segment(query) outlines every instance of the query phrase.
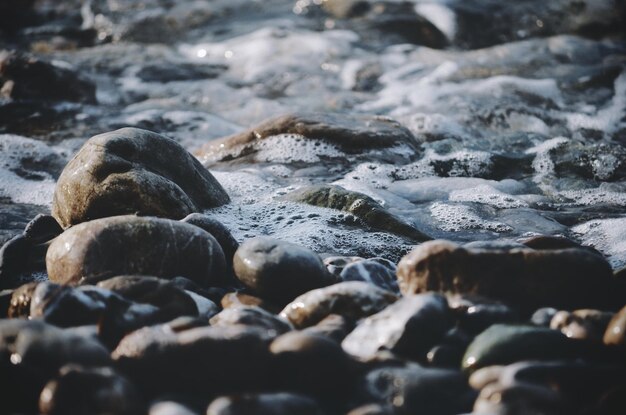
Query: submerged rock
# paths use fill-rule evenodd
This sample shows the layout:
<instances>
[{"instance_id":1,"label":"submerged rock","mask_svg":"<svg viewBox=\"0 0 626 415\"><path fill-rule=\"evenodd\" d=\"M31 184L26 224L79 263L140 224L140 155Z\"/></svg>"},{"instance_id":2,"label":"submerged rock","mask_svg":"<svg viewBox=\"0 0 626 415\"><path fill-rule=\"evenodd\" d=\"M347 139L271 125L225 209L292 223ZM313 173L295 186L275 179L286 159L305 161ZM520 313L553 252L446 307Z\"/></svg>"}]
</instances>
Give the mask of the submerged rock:
<instances>
[{"instance_id":1,"label":"submerged rock","mask_svg":"<svg viewBox=\"0 0 626 415\"><path fill-rule=\"evenodd\" d=\"M327 271L320 257L311 250L288 242L281 241L267 237L258 237L245 241L236 252L234 258L234 270L239 280L245 285L256 292L262 297L284 304L292 300L297 296L310 290L326 286L336 282L335 278Z\"/></svg>"},{"instance_id":2,"label":"submerged rock","mask_svg":"<svg viewBox=\"0 0 626 415\"><path fill-rule=\"evenodd\" d=\"M340 283L310 291L296 298L282 310L281 316L287 319L299 330L316 324L331 314L336 314L351 320L356 321L380 311L397 300L397 296L390 292L364 282L356 281Z\"/></svg>"},{"instance_id":3,"label":"submerged rock","mask_svg":"<svg viewBox=\"0 0 626 415\"><path fill-rule=\"evenodd\" d=\"M427 291L480 295L492 299L500 300L529 312L541 307L550 306L565 309L614 307L617 299L613 299L615 282L613 278L611 268L604 258L585 249L575 248L548 250L535 250L528 248L468 248L446 241L438 240L422 244L402 259L398 267L398 278L402 292L406 294Z\"/></svg>"},{"instance_id":4,"label":"submerged rock","mask_svg":"<svg viewBox=\"0 0 626 415\"><path fill-rule=\"evenodd\" d=\"M153 132L134 128L125 128L95 136L88 140L64 169L57 183L52 208L53 215L65 227L97 218L134 213L180 219L191 213L228 203L230 199L220 184L198 161L175 141Z\"/></svg>"},{"instance_id":5,"label":"submerged rock","mask_svg":"<svg viewBox=\"0 0 626 415\"><path fill-rule=\"evenodd\" d=\"M424 360L428 351L435 343L441 339L452 323L450 312L445 297L437 294L422 294L406 296L379 312L361 321L353 331L346 337L342 343L343 348L349 353L364 359L372 357L379 351L388 350L398 355L417 360Z\"/></svg>"},{"instance_id":6,"label":"submerged rock","mask_svg":"<svg viewBox=\"0 0 626 415\"><path fill-rule=\"evenodd\" d=\"M149 275L165 278L184 276L201 285L206 286L217 280L226 269L224 255L218 242L207 232L195 226L173 220L150 217L138 217L129 215L100 219L74 226L55 239L48 250L46 258L48 274L51 281L59 283L76 283L86 280L101 280L117 275Z\"/></svg>"},{"instance_id":7,"label":"submerged rock","mask_svg":"<svg viewBox=\"0 0 626 415\"><path fill-rule=\"evenodd\" d=\"M407 237L417 241L423 241L431 239L431 238L408 223L390 213L377 202L368 196L361 193L346 190L341 187L332 185L316 185L298 190L287 195L287 199L297 202L304 203L315 206L339 210L352 214L372 228L385 231Z\"/></svg>"}]
</instances>

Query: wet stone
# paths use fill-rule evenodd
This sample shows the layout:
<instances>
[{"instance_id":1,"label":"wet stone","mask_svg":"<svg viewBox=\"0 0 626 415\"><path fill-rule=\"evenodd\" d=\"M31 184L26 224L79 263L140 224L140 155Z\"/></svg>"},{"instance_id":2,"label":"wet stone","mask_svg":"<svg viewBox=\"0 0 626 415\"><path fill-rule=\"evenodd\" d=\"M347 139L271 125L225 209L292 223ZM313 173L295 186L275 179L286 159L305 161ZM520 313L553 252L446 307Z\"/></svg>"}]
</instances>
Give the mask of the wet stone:
<instances>
[{"instance_id":1,"label":"wet stone","mask_svg":"<svg viewBox=\"0 0 626 415\"><path fill-rule=\"evenodd\" d=\"M537 326L546 327L550 327L551 322L553 318L558 312L559 310L549 307L545 307L537 310L533 313L530 319L531 323Z\"/></svg>"},{"instance_id":2,"label":"wet stone","mask_svg":"<svg viewBox=\"0 0 626 415\"><path fill-rule=\"evenodd\" d=\"M333 185L317 185L300 189L287 195L287 199L295 202L304 203L315 206L339 210L352 214L374 229L381 230L409 238L416 241L423 241L432 239L408 223L392 214L377 202L368 196L361 193L346 190L339 186Z\"/></svg>"},{"instance_id":3,"label":"wet stone","mask_svg":"<svg viewBox=\"0 0 626 415\"><path fill-rule=\"evenodd\" d=\"M245 306L259 307L271 313L275 314L280 312L280 307L272 303L253 295L242 292L232 292L224 295L221 300L220 304L224 309Z\"/></svg>"},{"instance_id":4,"label":"wet stone","mask_svg":"<svg viewBox=\"0 0 626 415\"><path fill-rule=\"evenodd\" d=\"M258 307L246 306L240 306L238 307L225 309L210 319L211 325L216 326L228 326L237 325L252 326L271 331L278 335L285 333L293 329L292 325L288 322Z\"/></svg>"},{"instance_id":5,"label":"wet stone","mask_svg":"<svg viewBox=\"0 0 626 415\"><path fill-rule=\"evenodd\" d=\"M303 329L302 332L307 334L323 336L339 343L341 343L346 336L354 329L355 323L351 320L339 315L331 314L315 325Z\"/></svg>"},{"instance_id":6,"label":"wet stone","mask_svg":"<svg viewBox=\"0 0 626 415\"><path fill-rule=\"evenodd\" d=\"M100 219L74 226L55 239L48 250L46 258L48 274L51 281L59 283L77 283L83 280L101 280L117 275L150 275L162 278L172 278L176 276L184 276L203 286L209 285L225 272L226 266L223 253L217 241L210 234L195 226L180 222L152 217L119 216Z\"/></svg>"},{"instance_id":7,"label":"wet stone","mask_svg":"<svg viewBox=\"0 0 626 415\"><path fill-rule=\"evenodd\" d=\"M41 413L45 415L60 415L70 413L80 415L103 415L113 413L123 415L130 415L138 413L142 410L139 396L133 385L126 379L117 374L111 368L97 368L87 369L71 365L62 368L58 377L46 385L41 394L39 405Z\"/></svg>"},{"instance_id":8,"label":"wet stone","mask_svg":"<svg viewBox=\"0 0 626 415\"><path fill-rule=\"evenodd\" d=\"M234 267L235 273L240 281L262 297L280 304L284 304L307 291L329 285L335 282L335 278L328 272L319 256L309 249L290 243L266 237L258 237L244 241L241 245L234 256Z\"/></svg>"},{"instance_id":9,"label":"wet stone","mask_svg":"<svg viewBox=\"0 0 626 415\"><path fill-rule=\"evenodd\" d=\"M495 324L476 337L466 351L463 361L463 369L471 371L487 366L507 364L522 360L539 360L564 359L575 356L579 351L577 343L569 339L559 331L540 327Z\"/></svg>"},{"instance_id":10,"label":"wet stone","mask_svg":"<svg viewBox=\"0 0 626 415\"><path fill-rule=\"evenodd\" d=\"M85 292L85 291L68 286L60 285L48 282L43 282L38 284L33 293L30 308L30 312L29 319L40 318L48 323L61 327L69 327L93 324L97 324L107 307L107 298L106 294L93 290Z\"/></svg>"},{"instance_id":11,"label":"wet stone","mask_svg":"<svg viewBox=\"0 0 626 415\"><path fill-rule=\"evenodd\" d=\"M177 219L181 219L191 213L228 203L230 199L220 184L197 160L175 141L153 132L134 128L125 128L96 136L87 141L62 172L55 189L52 209L53 215L65 228L85 221L103 217L135 213Z\"/></svg>"},{"instance_id":12,"label":"wet stone","mask_svg":"<svg viewBox=\"0 0 626 415\"><path fill-rule=\"evenodd\" d=\"M342 341L342 346L348 353L363 359L371 357L380 351L390 351L398 355L417 360L424 360L429 349L433 346L442 338L452 322L451 316L446 299L438 294L421 294L404 297L381 311L361 321L353 331Z\"/></svg>"},{"instance_id":13,"label":"wet stone","mask_svg":"<svg viewBox=\"0 0 626 415\"><path fill-rule=\"evenodd\" d=\"M148 415L199 415L199 412L194 411L188 407L180 403L173 401L167 400L163 400L151 404L148 411Z\"/></svg>"},{"instance_id":14,"label":"wet stone","mask_svg":"<svg viewBox=\"0 0 626 415\"><path fill-rule=\"evenodd\" d=\"M572 338L597 342L602 342L603 337L608 325L614 314L610 312L604 312L597 310L576 310L572 312L564 311L560 311L554 315L550 324L550 328L560 331L568 337Z\"/></svg>"},{"instance_id":15,"label":"wet stone","mask_svg":"<svg viewBox=\"0 0 626 415\"><path fill-rule=\"evenodd\" d=\"M35 281L31 283L25 284L14 290L11 296L10 304L8 310L8 317L13 318L28 317L30 314L32 299L35 291L38 285Z\"/></svg>"},{"instance_id":16,"label":"wet stone","mask_svg":"<svg viewBox=\"0 0 626 415\"><path fill-rule=\"evenodd\" d=\"M300 329L311 326L316 324L331 314L336 314L353 321L366 317L379 312L397 300L397 295L362 281L346 281L323 288L312 290L298 297L285 307L281 313L282 317L288 319L296 328Z\"/></svg>"},{"instance_id":17,"label":"wet stone","mask_svg":"<svg viewBox=\"0 0 626 415\"><path fill-rule=\"evenodd\" d=\"M614 307L615 285L611 268L604 258L585 249L571 248L555 250L534 250L529 248L493 249L464 247L447 241L437 240L422 244L402 259L398 267L398 278L402 292L406 294L427 291L477 295L501 301L530 313L540 307L550 306L565 309Z\"/></svg>"},{"instance_id":18,"label":"wet stone","mask_svg":"<svg viewBox=\"0 0 626 415\"><path fill-rule=\"evenodd\" d=\"M396 274L396 266L392 262L382 258L371 258L347 264L340 273L340 278L344 281L362 281L370 283L380 288L399 294L399 289Z\"/></svg>"},{"instance_id":19,"label":"wet stone","mask_svg":"<svg viewBox=\"0 0 626 415\"><path fill-rule=\"evenodd\" d=\"M605 344L610 345L620 346L622 347L626 345L626 306L613 316L613 317L609 323L606 330L604 334L603 340Z\"/></svg>"},{"instance_id":20,"label":"wet stone","mask_svg":"<svg viewBox=\"0 0 626 415\"><path fill-rule=\"evenodd\" d=\"M212 402L209 406L206 413L208 415L245 415L249 414L266 415L289 415L293 414L312 415L322 415L323 411L315 400L305 395L283 392L277 393L249 394L219 397Z\"/></svg>"}]
</instances>

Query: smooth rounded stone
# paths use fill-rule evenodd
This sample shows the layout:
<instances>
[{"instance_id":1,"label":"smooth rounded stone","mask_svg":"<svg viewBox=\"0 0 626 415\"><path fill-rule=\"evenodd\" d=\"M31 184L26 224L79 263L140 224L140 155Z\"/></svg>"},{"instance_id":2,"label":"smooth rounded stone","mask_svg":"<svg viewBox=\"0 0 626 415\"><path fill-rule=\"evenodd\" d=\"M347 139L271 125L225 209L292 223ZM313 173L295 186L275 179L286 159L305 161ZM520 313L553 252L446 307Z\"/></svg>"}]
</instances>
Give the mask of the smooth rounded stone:
<instances>
[{"instance_id":1,"label":"smooth rounded stone","mask_svg":"<svg viewBox=\"0 0 626 415\"><path fill-rule=\"evenodd\" d=\"M550 324L550 329L559 330L568 337L578 339L588 340L596 342L602 342L605 331L614 314L614 313L595 310L584 309L582 310L576 310L572 312L564 311L560 311L555 314Z\"/></svg>"},{"instance_id":2,"label":"smooth rounded stone","mask_svg":"<svg viewBox=\"0 0 626 415\"><path fill-rule=\"evenodd\" d=\"M462 366L464 370L473 371L486 366L508 364L519 361L534 359L538 360L565 359L575 356L579 350L577 343L569 339L559 331L541 327L514 325L495 324L476 337L467 349L463 359Z\"/></svg>"},{"instance_id":3,"label":"smooth rounded stone","mask_svg":"<svg viewBox=\"0 0 626 415\"><path fill-rule=\"evenodd\" d=\"M189 293L184 290L177 287L170 281L155 277L143 276L119 276L98 282L97 286L120 295L126 299L133 302L149 304L159 308L165 312L171 313L172 316L179 316L183 315L194 316L198 315L199 311L196 302ZM217 309L217 305L213 306Z\"/></svg>"},{"instance_id":4,"label":"smooth rounded stone","mask_svg":"<svg viewBox=\"0 0 626 415\"><path fill-rule=\"evenodd\" d=\"M386 290L399 294L400 293L396 275L396 266L392 262L382 258L371 258L347 264L340 273L340 278L344 281L364 281Z\"/></svg>"},{"instance_id":5,"label":"smooth rounded stone","mask_svg":"<svg viewBox=\"0 0 626 415\"><path fill-rule=\"evenodd\" d=\"M287 242L265 237L257 237L244 241L234 255L234 266L235 274L242 283L262 297L274 301L278 304L284 304L292 300L296 297L310 290L330 285L337 280L328 272L319 256L307 248Z\"/></svg>"},{"instance_id":6,"label":"smooth rounded stone","mask_svg":"<svg viewBox=\"0 0 626 415\"><path fill-rule=\"evenodd\" d=\"M34 243L43 243L49 241L62 233L63 229L52 215L39 214L33 218L26 226L23 233L25 237Z\"/></svg>"},{"instance_id":7,"label":"smooth rounded stone","mask_svg":"<svg viewBox=\"0 0 626 415\"><path fill-rule=\"evenodd\" d=\"M550 306L562 309L593 308L606 308L615 302L613 289L615 285L610 266L603 257L594 254L585 249L572 248L555 250L536 250L528 248L510 249L469 249L448 241L438 240L421 244L399 262L397 273L401 291L406 294L428 291L436 291L454 294L471 294L502 301L529 313L541 307Z\"/></svg>"},{"instance_id":8,"label":"smooth rounded stone","mask_svg":"<svg viewBox=\"0 0 626 415\"><path fill-rule=\"evenodd\" d=\"M214 162L230 160L242 154L248 154L254 150L254 145L259 141L276 135L289 134L299 136L313 140L323 140L339 146L345 151L350 153L379 148L387 148L399 145L406 145L418 150L419 146L410 130L390 118L381 116L322 113L293 113L269 119L243 132L209 142L203 146L197 154L203 159Z\"/></svg>"},{"instance_id":9,"label":"smooth rounded stone","mask_svg":"<svg viewBox=\"0 0 626 415\"><path fill-rule=\"evenodd\" d=\"M149 275L165 278L184 276L203 286L208 286L226 271L226 266L222 250L215 238L205 231L192 225L176 221L151 217L140 217L129 215L94 220L74 226L55 239L48 250L46 260L49 278L54 282L66 284L78 283L84 280L101 280L117 275Z\"/></svg>"},{"instance_id":10,"label":"smooth rounded stone","mask_svg":"<svg viewBox=\"0 0 626 415\"><path fill-rule=\"evenodd\" d=\"M180 220L182 221L199 227L210 233L219 243L224 253L227 264L232 267L232 263L234 255L239 246L238 242L232 235L229 229L223 224L207 215L197 213L193 213ZM234 283L237 281L235 280L229 279L224 282Z\"/></svg>"},{"instance_id":11,"label":"smooth rounded stone","mask_svg":"<svg viewBox=\"0 0 626 415\"><path fill-rule=\"evenodd\" d=\"M494 324L502 323L509 324L522 322L518 312L505 304L484 299L466 297L460 301L466 303L457 307L453 306L453 300L449 300L450 306L454 310L457 315L458 322L457 323L459 328L469 333L478 334Z\"/></svg>"},{"instance_id":12,"label":"smooth rounded stone","mask_svg":"<svg viewBox=\"0 0 626 415\"><path fill-rule=\"evenodd\" d=\"M574 241L567 238L555 236L545 235L541 235L539 236L534 236L521 241L524 245L530 248L537 250L549 250L573 248L585 248Z\"/></svg>"},{"instance_id":13,"label":"smooth rounded stone","mask_svg":"<svg viewBox=\"0 0 626 415\"><path fill-rule=\"evenodd\" d=\"M423 360L428 350L440 340L451 325L452 321L446 298L438 294L422 294L406 296L379 312L361 321L342 343L344 350L350 354L365 359L374 356L377 352L387 350L410 359Z\"/></svg>"},{"instance_id":14,"label":"smooth rounded stone","mask_svg":"<svg viewBox=\"0 0 626 415\"><path fill-rule=\"evenodd\" d=\"M534 325L544 327L550 327L551 322L553 317L560 311L556 309L551 307L544 307L535 311L530 318L530 322Z\"/></svg>"},{"instance_id":15,"label":"smooth rounded stone","mask_svg":"<svg viewBox=\"0 0 626 415\"><path fill-rule=\"evenodd\" d=\"M443 344L434 347L425 355L429 366L444 368L453 368L455 369L459 367L462 361L465 349L457 345Z\"/></svg>"},{"instance_id":16,"label":"smooth rounded stone","mask_svg":"<svg viewBox=\"0 0 626 415\"><path fill-rule=\"evenodd\" d=\"M481 389L478 397L475 401L472 414L479 415L533 414L552 415L559 415L572 412L567 412L565 403L558 392L547 387L530 384L515 384L506 386L498 384L494 384Z\"/></svg>"},{"instance_id":17,"label":"smooth rounded stone","mask_svg":"<svg viewBox=\"0 0 626 415\"><path fill-rule=\"evenodd\" d=\"M13 291L8 310L8 317L13 318L28 317L30 313L32 298L35 290L38 284L37 282L32 282L23 285Z\"/></svg>"},{"instance_id":18,"label":"smooth rounded stone","mask_svg":"<svg viewBox=\"0 0 626 415\"><path fill-rule=\"evenodd\" d=\"M324 264L329 272L335 276L340 277L341 273L345 267L353 263L364 260L366 259L361 257L355 256L329 256L323 257Z\"/></svg>"},{"instance_id":19,"label":"smooth rounded stone","mask_svg":"<svg viewBox=\"0 0 626 415\"><path fill-rule=\"evenodd\" d=\"M148 411L148 415L200 415L199 412L196 412L186 406L182 404L177 402L164 400L154 403L150 406Z\"/></svg>"},{"instance_id":20,"label":"smooth rounded stone","mask_svg":"<svg viewBox=\"0 0 626 415\"><path fill-rule=\"evenodd\" d=\"M133 381L148 396L165 393L201 394L208 395L215 393L238 393L251 390L256 390L267 384L274 374L270 371L271 357L268 348L271 339L264 331L250 327L235 326L227 327L199 327L176 332L168 325L161 325L142 328L127 335L117 346L111 355L120 371Z\"/></svg>"},{"instance_id":21,"label":"smooth rounded stone","mask_svg":"<svg viewBox=\"0 0 626 415\"><path fill-rule=\"evenodd\" d=\"M86 221L104 217L134 213L176 219L180 219L191 213L225 204L230 201L229 196L213 176L190 154L174 140L149 131L133 128L125 128L95 136L88 140L67 165L58 179L53 199L52 214L64 228Z\"/></svg>"},{"instance_id":22,"label":"smooth rounded stone","mask_svg":"<svg viewBox=\"0 0 626 415\"><path fill-rule=\"evenodd\" d=\"M210 323L214 326L225 326L240 325L257 327L279 335L287 332L293 330L292 324L258 307L250 306L242 306L234 308L226 308L211 318Z\"/></svg>"},{"instance_id":23,"label":"smooth rounded stone","mask_svg":"<svg viewBox=\"0 0 626 415\"><path fill-rule=\"evenodd\" d=\"M366 282L358 281L347 281L310 291L296 298L281 311L280 315L291 322L299 330L316 324L331 314L338 314L350 320L356 321L381 311L386 307L396 301L398 297L394 294Z\"/></svg>"},{"instance_id":24,"label":"smooth rounded stone","mask_svg":"<svg viewBox=\"0 0 626 415\"><path fill-rule=\"evenodd\" d=\"M224 309L245 306L259 307L271 313L278 314L281 309L280 307L256 296L239 291L225 294L222 298L220 304Z\"/></svg>"},{"instance_id":25,"label":"smooth rounded stone","mask_svg":"<svg viewBox=\"0 0 626 415\"><path fill-rule=\"evenodd\" d=\"M261 415L321 415L324 413L318 404L311 398L307 396L294 393L281 392L274 393L249 394L219 397L212 402L207 409L206 415L246 415L250 414Z\"/></svg>"},{"instance_id":26,"label":"smooth rounded stone","mask_svg":"<svg viewBox=\"0 0 626 415\"><path fill-rule=\"evenodd\" d=\"M285 196L287 200L310 205L343 211L351 214L358 218L371 228L388 232L409 238L420 242L432 239L409 223L391 213L372 198L362 193L347 190L339 186L333 185L314 185L299 189Z\"/></svg>"},{"instance_id":27,"label":"smooth rounded stone","mask_svg":"<svg viewBox=\"0 0 626 415\"><path fill-rule=\"evenodd\" d=\"M14 51L0 51L0 97L17 100L69 101L91 104L96 104L96 87L92 82L81 77L74 71L42 60L34 56Z\"/></svg>"},{"instance_id":28,"label":"smooth rounded stone","mask_svg":"<svg viewBox=\"0 0 626 415\"><path fill-rule=\"evenodd\" d=\"M383 406L378 404L367 404L353 409L345 415L393 415L393 410L387 405Z\"/></svg>"},{"instance_id":29,"label":"smooth rounded stone","mask_svg":"<svg viewBox=\"0 0 626 415\"><path fill-rule=\"evenodd\" d=\"M354 322L342 316L334 314L331 314L326 317L315 325L305 328L302 332L306 334L324 336L340 344L346 336L354 329Z\"/></svg>"},{"instance_id":30,"label":"smooth rounded stone","mask_svg":"<svg viewBox=\"0 0 626 415\"><path fill-rule=\"evenodd\" d=\"M72 327L93 324L97 324L107 307L108 298L93 291L87 292L68 286L51 283L46 281L38 284L33 293L30 308L29 318L33 319L40 318L44 321L59 327Z\"/></svg>"},{"instance_id":31,"label":"smooth rounded stone","mask_svg":"<svg viewBox=\"0 0 626 415\"><path fill-rule=\"evenodd\" d=\"M40 395L39 406L42 415L62 415L66 414L87 415L103 415L108 414L131 415L140 413L142 409L138 393L133 385L125 378L117 374L111 368L96 368L86 369L79 366L72 365L62 368L58 377L47 384Z\"/></svg>"},{"instance_id":32,"label":"smooth rounded stone","mask_svg":"<svg viewBox=\"0 0 626 415\"><path fill-rule=\"evenodd\" d=\"M626 306L613 316L613 317L609 323L604 334L603 341L606 345L622 346L626 346Z\"/></svg>"},{"instance_id":33,"label":"smooth rounded stone","mask_svg":"<svg viewBox=\"0 0 626 415\"><path fill-rule=\"evenodd\" d=\"M336 403L339 399L343 399L352 386L356 368L355 364L337 342L322 336L313 335L302 332L294 331L278 336L271 344L270 349L274 360L273 375L279 389L294 391L318 396Z\"/></svg>"},{"instance_id":34,"label":"smooth rounded stone","mask_svg":"<svg viewBox=\"0 0 626 415\"><path fill-rule=\"evenodd\" d=\"M398 414L414 414L421 413L433 415L448 415L464 413L470 409L475 395L466 382L465 378L461 372L455 370L434 368L426 368L414 363L407 363L400 366L388 366L374 369L367 373L361 381L359 389L359 394L362 401L376 403L392 409L391 413Z\"/></svg>"}]
</instances>

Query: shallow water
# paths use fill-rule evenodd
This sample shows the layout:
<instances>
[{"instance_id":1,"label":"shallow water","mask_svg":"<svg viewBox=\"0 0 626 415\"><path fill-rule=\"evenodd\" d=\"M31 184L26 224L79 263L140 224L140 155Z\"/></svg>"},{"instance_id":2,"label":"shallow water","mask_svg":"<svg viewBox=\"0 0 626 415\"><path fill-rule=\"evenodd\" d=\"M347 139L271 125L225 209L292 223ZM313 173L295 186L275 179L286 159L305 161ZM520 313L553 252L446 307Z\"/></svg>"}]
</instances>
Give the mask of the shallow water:
<instances>
[{"instance_id":1,"label":"shallow water","mask_svg":"<svg viewBox=\"0 0 626 415\"><path fill-rule=\"evenodd\" d=\"M183 3L156 1L94 1L82 8L82 25L96 28L98 41L92 46L66 49L48 39L18 47L36 49L43 58L74 68L97 83L98 105L57 104L58 117L39 128L0 126L0 237L4 240L18 232L33 214L50 208L55 180L67 160L89 136L124 126L147 128L174 138L193 153L210 140L238 132L269 117L293 111L380 114L399 120L415 135L416 145L347 153L332 143L278 135L257 143L255 157L237 157L225 163L200 156L233 198L231 204L209 212L231 229L238 240L265 233L305 245L321 253L387 257L396 261L413 243L395 235L371 231L348 214L284 201L285 194L308 184L331 183L369 195L392 212L433 237L461 241L502 239L513 240L540 234L567 236L603 251L615 269L626 266L626 44L619 35L580 37L566 23L533 37L539 21L548 26L555 23L521 15L517 33L497 37L487 47L471 49L459 39L443 50L400 41L384 31L371 36L361 23L337 19L320 11L315 1L202 1ZM416 9L451 39L463 37L463 21L450 2L414 2ZM601 3L588 13L602 13ZM526 17L532 20L528 29L522 27ZM167 17L165 30L158 25Z\"/></svg>"}]
</instances>

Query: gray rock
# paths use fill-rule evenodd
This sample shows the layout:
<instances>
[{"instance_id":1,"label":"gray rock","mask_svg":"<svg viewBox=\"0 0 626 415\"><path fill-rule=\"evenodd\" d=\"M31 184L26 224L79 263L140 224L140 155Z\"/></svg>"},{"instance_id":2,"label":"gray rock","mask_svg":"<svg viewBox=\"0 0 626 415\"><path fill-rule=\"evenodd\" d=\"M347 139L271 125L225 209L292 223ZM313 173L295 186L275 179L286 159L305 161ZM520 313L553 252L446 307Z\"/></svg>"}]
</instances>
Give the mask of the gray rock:
<instances>
[{"instance_id":1,"label":"gray rock","mask_svg":"<svg viewBox=\"0 0 626 415\"><path fill-rule=\"evenodd\" d=\"M280 315L288 320L299 330L316 324L331 314L337 314L349 319L355 321L379 312L397 300L397 296L390 292L379 288L371 284L359 281L350 281L336 284L323 288L312 290L296 298L281 311Z\"/></svg>"},{"instance_id":2,"label":"gray rock","mask_svg":"<svg viewBox=\"0 0 626 415\"><path fill-rule=\"evenodd\" d=\"M467 248L448 241L437 240L424 243L416 248L399 262L397 273L401 291L405 294L429 291L477 295L501 301L520 308L529 313L541 307L549 306L563 309L615 307L615 283L610 266L604 258L585 249L573 248L546 250L536 250L529 248L490 249Z\"/></svg>"},{"instance_id":3,"label":"gray rock","mask_svg":"<svg viewBox=\"0 0 626 415\"><path fill-rule=\"evenodd\" d=\"M150 217L138 217L129 215L100 219L74 226L55 239L48 250L46 261L50 280L59 283L76 283L86 279L103 279L117 275L149 275L165 278L184 276L203 286L211 285L226 268L223 252L219 244L210 234L195 226L175 221Z\"/></svg>"},{"instance_id":4,"label":"gray rock","mask_svg":"<svg viewBox=\"0 0 626 415\"><path fill-rule=\"evenodd\" d=\"M396 276L396 265L390 261L383 258L371 258L347 264L340 273L340 278L345 281L364 281L386 290L399 294L400 293Z\"/></svg>"},{"instance_id":5,"label":"gray rock","mask_svg":"<svg viewBox=\"0 0 626 415\"><path fill-rule=\"evenodd\" d=\"M217 181L196 159L173 140L149 131L132 128L125 128L96 136L88 140L64 169L57 183L52 208L53 215L65 228L86 221L103 217L134 213L180 219L191 213L204 209L219 206L229 202L229 197Z\"/></svg>"},{"instance_id":6,"label":"gray rock","mask_svg":"<svg viewBox=\"0 0 626 415\"><path fill-rule=\"evenodd\" d=\"M319 256L309 249L290 243L266 237L258 237L244 241L236 252L234 258L234 266L235 274L242 283L256 292L262 297L284 304L292 300L297 296L310 290L323 287L336 282L335 278L328 272Z\"/></svg>"},{"instance_id":7,"label":"gray rock","mask_svg":"<svg viewBox=\"0 0 626 415\"><path fill-rule=\"evenodd\" d=\"M425 241L431 238L403 220L390 213L377 202L368 196L361 193L346 190L341 187L333 185L316 185L297 190L287 195L287 199L293 201L321 207L339 210L350 213L360 219L367 225L375 229L384 231L407 237L416 241Z\"/></svg>"},{"instance_id":8,"label":"gray rock","mask_svg":"<svg viewBox=\"0 0 626 415\"><path fill-rule=\"evenodd\" d=\"M370 358L380 351L388 350L398 355L417 360L424 360L427 352L435 343L441 339L451 324L451 317L445 297L437 294L422 294L404 297L380 312L371 316L360 322L354 330L346 337L342 343L343 348L349 353L364 359Z\"/></svg>"},{"instance_id":9,"label":"gray rock","mask_svg":"<svg viewBox=\"0 0 626 415\"><path fill-rule=\"evenodd\" d=\"M300 394L281 392L283 393L273 393L251 394L219 397L212 402L209 406L206 413L208 415L246 415L250 414L263 415L322 415L323 411L315 401L309 397Z\"/></svg>"},{"instance_id":10,"label":"gray rock","mask_svg":"<svg viewBox=\"0 0 626 415\"><path fill-rule=\"evenodd\" d=\"M285 333L293 329L290 323L266 311L259 307L249 306L239 306L241 307L227 308L211 318L210 322L214 326L225 326L240 325L258 327L269 331L273 331L277 335Z\"/></svg>"}]
</instances>

